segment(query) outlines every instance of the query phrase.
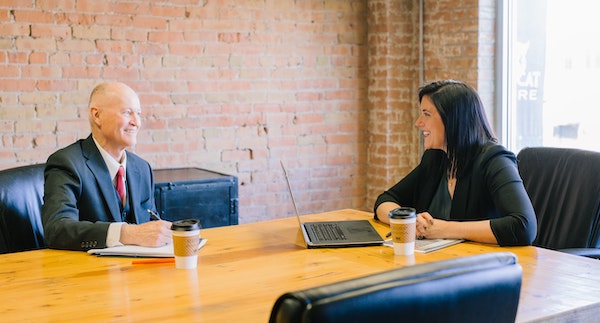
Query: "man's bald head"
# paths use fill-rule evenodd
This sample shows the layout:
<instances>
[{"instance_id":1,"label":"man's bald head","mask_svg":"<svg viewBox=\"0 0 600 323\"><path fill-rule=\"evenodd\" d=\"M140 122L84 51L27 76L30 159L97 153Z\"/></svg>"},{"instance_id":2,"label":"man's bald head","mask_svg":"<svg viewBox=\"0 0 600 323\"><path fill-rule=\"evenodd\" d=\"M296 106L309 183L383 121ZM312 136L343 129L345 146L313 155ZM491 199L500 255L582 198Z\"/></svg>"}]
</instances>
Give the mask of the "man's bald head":
<instances>
[{"instance_id":1,"label":"man's bald head","mask_svg":"<svg viewBox=\"0 0 600 323\"><path fill-rule=\"evenodd\" d=\"M105 106L110 104L111 100L117 99L121 99L125 95L133 96L137 97L135 91L125 84L120 82L106 82L97 85L92 91L90 95L88 107L97 106Z\"/></svg>"}]
</instances>

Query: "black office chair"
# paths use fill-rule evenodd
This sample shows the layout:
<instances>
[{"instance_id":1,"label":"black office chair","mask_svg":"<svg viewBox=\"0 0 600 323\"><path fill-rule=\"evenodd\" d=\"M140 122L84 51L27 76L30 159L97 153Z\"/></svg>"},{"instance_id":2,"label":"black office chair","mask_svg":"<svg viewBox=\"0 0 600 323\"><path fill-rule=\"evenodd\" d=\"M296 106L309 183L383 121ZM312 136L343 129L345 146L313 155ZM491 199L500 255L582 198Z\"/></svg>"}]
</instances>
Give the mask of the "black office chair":
<instances>
[{"instance_id":1,"label":"black office chair","mask_svg":"<svg viewBox=\"0 0 600 323\"><path fill-rule=\"evenodd\" d=\"M491 253L480 255L405 267L363 277L285 294L279 297L273 307L270 318L270 323L329 322L353 323L357 322L514 322L519 301L522 275L522 268L517 262L516 256L511 253Z\"/></svg>"},{"instance_id":2,"label":"black office chair","mask_svg":"<svg viewBox=\"0 0 600 323\"><path fill-rule=\"evenodd\" d=\"M538 228L538 234L532 245L600 259L600 242L599 238L600 230L600 153L591 151L577 149L542 147L535 147L522 149L518 155L518 166L525 188L528 193L537 216Z\"/></svg>"},{"instance_id":3,"label":"black office chair","mask_svg":"<svg viewBox=\"0 0 600 323\"><path fill-rule=\"evenodd\" d=\"M41 218L41 206L43 202L44 182L44 164L33 165L13 168L0 171L0 254L21 251L45 248L42 223Z\"/></svg>"}]
</instances>

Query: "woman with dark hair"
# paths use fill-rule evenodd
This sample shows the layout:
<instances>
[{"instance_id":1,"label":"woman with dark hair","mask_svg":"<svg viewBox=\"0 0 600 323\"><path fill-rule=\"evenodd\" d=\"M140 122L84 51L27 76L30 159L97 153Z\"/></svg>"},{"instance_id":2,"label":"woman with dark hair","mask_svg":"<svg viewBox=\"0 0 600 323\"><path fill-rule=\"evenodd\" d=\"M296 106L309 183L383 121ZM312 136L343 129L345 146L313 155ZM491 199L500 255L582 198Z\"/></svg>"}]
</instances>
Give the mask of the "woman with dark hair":
<instances>
[{"instance_id":1,"label":"woman with dark hair","mask_svg":"<svg viewBox=\"0 0 600 323\"><path fill-rule=\"evenodd\" d=\"M423 135L425 152L419 165L399 182L378 197L374 207L376 219L388 223L388 215L390 211L401 206L414 207L417 211L417 237L430 239L441 238L461 239L507 246L531 244L536 235L537 226L535 214L518 172L515 155L498 144L485 115L485 110L477 92L465 83L452 80L446 80L427 84L419 89L420 115L415 123Z\"/></svg>"}]
</instances>

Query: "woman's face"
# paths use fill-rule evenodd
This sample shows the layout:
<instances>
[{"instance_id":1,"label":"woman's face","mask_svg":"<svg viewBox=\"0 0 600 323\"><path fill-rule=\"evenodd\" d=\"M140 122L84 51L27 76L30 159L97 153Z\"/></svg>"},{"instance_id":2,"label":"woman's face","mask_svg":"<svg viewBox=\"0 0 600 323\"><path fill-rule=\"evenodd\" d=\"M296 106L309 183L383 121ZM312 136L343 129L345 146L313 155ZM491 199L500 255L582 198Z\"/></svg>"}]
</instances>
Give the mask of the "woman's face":
<instances>
[{"instance_id":1,"label":"woman's face","mask_svg":"<svg viewBox=\"0 0 600 323\"><path fill-rule=\"evenodd\" d=\"M424 149L437 149L446 150L445 133L445 128L440 115L437 109L429 97L430 96L423 96L420 107L420 114L415 124L419 128L423 135L424 141Z\"/></svg>"}]
</instances>

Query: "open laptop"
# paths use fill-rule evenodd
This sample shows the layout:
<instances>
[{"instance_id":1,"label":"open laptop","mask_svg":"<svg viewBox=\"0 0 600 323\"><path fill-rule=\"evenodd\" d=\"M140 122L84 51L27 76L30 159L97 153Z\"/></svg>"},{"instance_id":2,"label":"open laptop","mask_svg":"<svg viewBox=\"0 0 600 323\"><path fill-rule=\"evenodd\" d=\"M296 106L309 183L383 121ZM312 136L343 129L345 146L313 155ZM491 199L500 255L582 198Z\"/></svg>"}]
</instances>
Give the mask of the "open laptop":
<instances>
[{"instance_id":1,"label":"open laptop","mask_svg":"<svg viewBox=\"0 0 600 323\"><path fill-rule=\"evenodd\" d=\"M285 166L281 160L281 165L283 170L289 192L297 219L301 229L307 248L353 247L362 246L382 245L384 241L368 220L354 220L332 221L308 222L302 222L299 214Z\"/></svg>"}]
</instances>

